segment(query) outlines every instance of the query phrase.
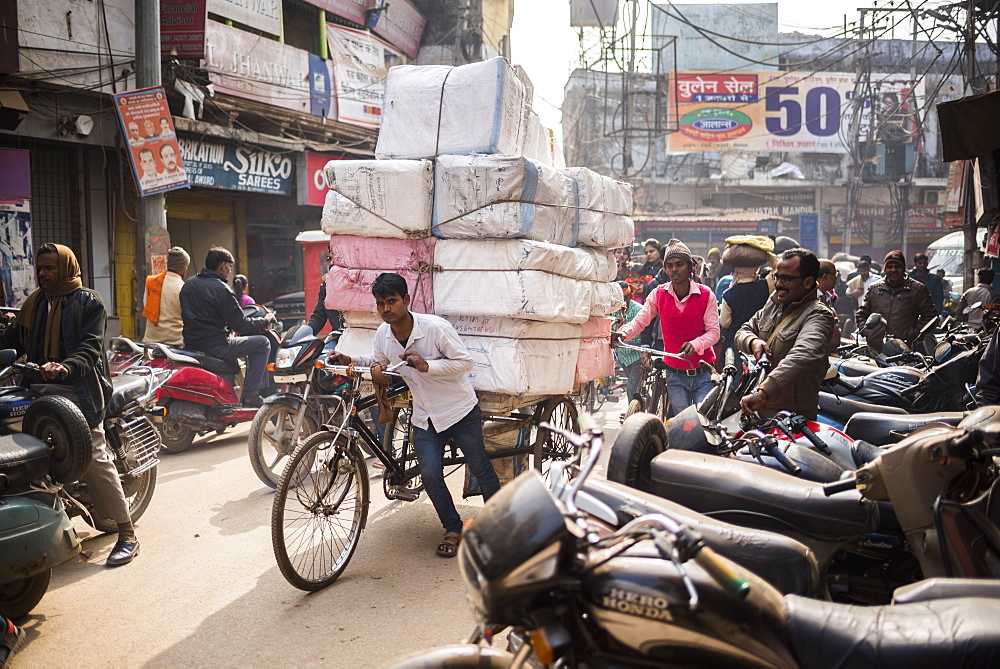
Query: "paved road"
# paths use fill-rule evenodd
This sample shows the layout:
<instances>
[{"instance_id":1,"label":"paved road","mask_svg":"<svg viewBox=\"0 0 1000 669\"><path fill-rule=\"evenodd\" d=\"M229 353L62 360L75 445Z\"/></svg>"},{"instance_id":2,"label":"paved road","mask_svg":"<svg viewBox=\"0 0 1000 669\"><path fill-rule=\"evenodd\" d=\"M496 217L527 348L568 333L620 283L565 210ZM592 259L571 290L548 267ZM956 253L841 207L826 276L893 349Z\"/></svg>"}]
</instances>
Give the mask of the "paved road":
<instances>
[{"instance_id":1,"label":"paved road","mask_svg":"<svg viewBox=\"0 0 1000 669\"><path fill-rule=\"evenodd\" d=\"M17 657L16 667L265 666L380 667L407 653L463 640L474 628L455 561L439 558L433 553L442 531L431 504L423 497L415 503L389 502L381 493L381 473L372 477L372 501L367 528L350 565L338 581L322 592L307 594L289 585L279 573L272 553L269 521L273 493L256 479L247 458L246 427L197 443L187 453L162 457L154 500L138 527L142 552L133 564L114 570L102 566L116 537L96 534L77 518L88 558L57 568L50 589L25 625L29 643ZM619 405L608 404L597 416L609 428L609 443L619 422ZM457 503L463 518L475 515L479 499ZM460 471L448 479L455 492L461 487Z\"/></svg>"}]
</instances>

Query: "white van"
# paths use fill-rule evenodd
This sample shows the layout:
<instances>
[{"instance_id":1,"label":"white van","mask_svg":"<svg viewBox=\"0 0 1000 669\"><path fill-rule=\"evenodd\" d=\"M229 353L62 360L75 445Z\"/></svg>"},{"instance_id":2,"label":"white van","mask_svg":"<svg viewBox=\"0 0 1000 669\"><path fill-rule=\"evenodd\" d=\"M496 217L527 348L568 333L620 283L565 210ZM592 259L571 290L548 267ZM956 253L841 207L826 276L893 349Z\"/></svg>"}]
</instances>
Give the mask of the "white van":
<instances>
[{"instance_id":1,"label":"white van","mask_svg":"<svg viewBox=\"0 0 1000 669\"><path fill-rule=\"evenodd\" d=\"M961 295L964 291L963 285L964 245L964 231L959 230L945 235L929 245L926 252L929 258L929 271L936 273L938 269L944 269L946 279L952 282L952 292ZM985 245L987 232L987 228L979 228L977 232L977 245L981 250Z\"/></svg>"}]
</instances>

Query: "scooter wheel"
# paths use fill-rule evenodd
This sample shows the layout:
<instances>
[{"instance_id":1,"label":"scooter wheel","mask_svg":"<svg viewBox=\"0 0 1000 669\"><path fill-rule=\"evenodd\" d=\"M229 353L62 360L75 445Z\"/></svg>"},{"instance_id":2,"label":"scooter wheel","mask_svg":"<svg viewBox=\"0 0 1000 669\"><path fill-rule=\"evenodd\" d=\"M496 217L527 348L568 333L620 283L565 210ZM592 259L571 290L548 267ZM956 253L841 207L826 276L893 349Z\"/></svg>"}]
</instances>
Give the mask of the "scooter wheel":
<instances>
[{"instance_id":1,"label":"scooter wheel","mask_svg":"<svg viewBox=\"0 0 1000 669\"><path fill-rule=\"evenodd\" d=\"M191 446L196 435L195 431L188 427L172 419L168 416L159 426L159 431L161 439L161 451L171 454L177 454L185 451Z\"/></svg>"},{"instance_id":2,"label":"scooter wheel","mask_svg":"<svg viewBox=\"0 0 1000 669\"><path fill-rule=\"evenodd\" d=\"M24 579L0 585L0 615L17 622L28 615L40 601L46 592L50 581L52 570L48 569Z\"/></svg>"},{"instance_id":3,"label":"scooter wheel","mask_svg":"<svg viewBox=\"0 0 1000 669\"><path fill-rule=\"evenodd\" d=\"M627 418L620 429L610 454L606 479L648 492L652 491L651 466L652 459L667 448L667 440L666 431L662 422L657 416L646 413L637 413Z\"/></svg>"},{"instance_id":4,"label":"scooter wheel","mask_svg":"<svg viewBox=\"0 0 1000 669\"><path fill-rule=\"evenodd\" d=\"M87 422L80 409L66 398L56 395L50 395L35 400L28 409L23 420L22 431L46 442L50 450L50 476L57 483L67 484L79 480L85 473L90 463L93 449L90 432Z\"/></svg>"}]
</instances>

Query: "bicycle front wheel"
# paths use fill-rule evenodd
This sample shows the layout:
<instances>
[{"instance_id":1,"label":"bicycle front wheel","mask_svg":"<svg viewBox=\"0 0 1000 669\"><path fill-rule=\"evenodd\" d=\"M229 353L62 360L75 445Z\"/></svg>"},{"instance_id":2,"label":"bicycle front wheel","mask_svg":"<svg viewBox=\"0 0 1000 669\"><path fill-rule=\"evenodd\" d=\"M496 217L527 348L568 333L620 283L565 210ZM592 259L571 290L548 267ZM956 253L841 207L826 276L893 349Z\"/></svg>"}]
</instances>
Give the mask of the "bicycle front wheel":
<instances>
[{"instance_id":1,"label":"bicycle front wheel","mask_svg":"<svg viewBox=\"0 0 1000 669\"><path fill-rule=\"evenodd\" d=\"M272 508L271 524L272 544L279 569L288 582L301 590L314 591L327 587L341 575L352 557L366 523L369 501L369 485L366 465L358 448L345 435L324 431L315 434L295 450L286 467L276 492Z\"/></svg>"}]
</instances>

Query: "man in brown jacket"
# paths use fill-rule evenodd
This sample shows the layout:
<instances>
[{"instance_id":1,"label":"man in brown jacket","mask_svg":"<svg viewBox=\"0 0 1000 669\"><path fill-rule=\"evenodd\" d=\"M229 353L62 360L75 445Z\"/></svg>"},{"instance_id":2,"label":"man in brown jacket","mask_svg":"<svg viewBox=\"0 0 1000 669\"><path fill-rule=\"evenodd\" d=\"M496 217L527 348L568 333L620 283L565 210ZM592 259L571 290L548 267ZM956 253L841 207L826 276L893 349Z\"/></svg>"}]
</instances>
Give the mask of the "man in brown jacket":
<instances>
[{"instance_id":1,"label":"man in brown jacket","mask_svg":"<svg viewBox=\"0 0 1000 669\"><path fill-rule=\"evenodd\" d=\"M885 335L900 338L910 345L923 326L936 317L937 312L927 288L921 283L906 275L905 258L900 250L888 252L883 263L884 277L870 286L865 296L864 303L856 312L856 322L860 328L872 313L881 314L887 322L887 326L870 329L865 335L869 348L877 352L881 352Z\"/></svg>"},{"instance_id":2,"label":"man in brown jacket","mask_svg":"<svg viewBox=\"0 0 1000 669\"><path fill-rule=\"evenodd\" d=\"M813 421L818 414L818 396L820 385L829 367L828 346L836 320L834 312L818 300L816 287L820 269L819 261L813 252L795 247L784 252L773 274L775 288L767 303L736 333L735 342L740 350L759 359L762 354L768 355L773 369L760 385L742 398L740 404L746 413L757 411L766 416L772 416L783 410L790 410Z\"/></svg>"}]
</instances>

